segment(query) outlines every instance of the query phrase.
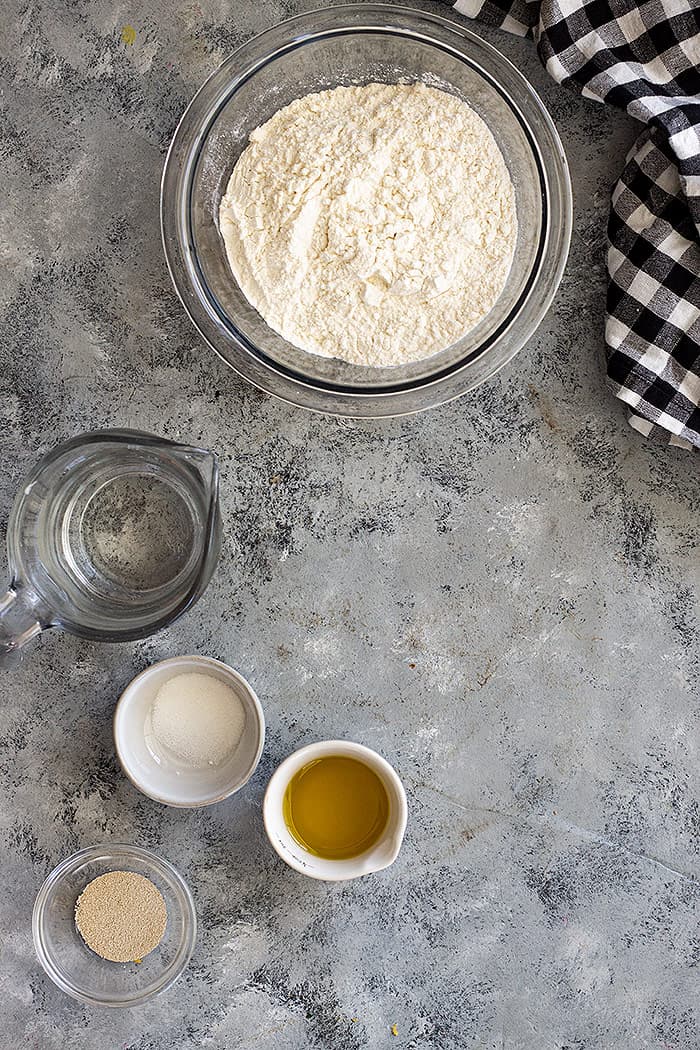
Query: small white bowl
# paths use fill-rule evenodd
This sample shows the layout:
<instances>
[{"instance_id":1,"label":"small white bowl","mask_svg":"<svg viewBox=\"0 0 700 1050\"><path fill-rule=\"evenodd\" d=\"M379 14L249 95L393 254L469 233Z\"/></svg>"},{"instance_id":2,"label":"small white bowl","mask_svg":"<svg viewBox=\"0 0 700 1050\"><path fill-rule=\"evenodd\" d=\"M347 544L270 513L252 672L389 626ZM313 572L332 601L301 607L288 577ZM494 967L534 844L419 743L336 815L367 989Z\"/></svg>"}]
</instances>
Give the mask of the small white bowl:
<instances>
[{"instance_id":1,"label":"small white bowl","mask_svg":"<svg viewBox=\"0 0 700 1050\"><path fill-rule=\"evenodd\" d=\"M327 881L344 881L382 870L396 861L407 826L407 799L402 783L392 766L375 751L355 742L340 740L332 740L314 743L301 748L284 760L274 773L267 787L263 805L264 826L271 844L279 856L293 869L312 878ZM284 820L283 805L286 788L297 771L313 760L328 755L339 755L354 758L368 766L379 776L387 792L389 803L389 816L386 828L380 840L367 851L354 858L336 860L321 858L304 849L292 834Z\"/></svg>"},{"instance_id":2,"label":"small white bowl","mask_svg":"<svg viewBox=\"0 0 700 1050\"><path fill-rule=\"evenodd\" d=\"M257 766L264 746L265 722L261 705L253 689L241 675L229 666L215 659L196 655L166 659L147 668L128 685L119 699L114 716L114 737L117 754L123 770L136 788L149 797L165 805L183 808L196 808L216 803L238 791L249 780ZM169 679L184 673L198 673L217 678L233 689L244 708L245 724L240 742L229 758L219 765L198 769L158 761L148 746L146 738L147 720L158 690Z\"/></svg>"}]
</instances>

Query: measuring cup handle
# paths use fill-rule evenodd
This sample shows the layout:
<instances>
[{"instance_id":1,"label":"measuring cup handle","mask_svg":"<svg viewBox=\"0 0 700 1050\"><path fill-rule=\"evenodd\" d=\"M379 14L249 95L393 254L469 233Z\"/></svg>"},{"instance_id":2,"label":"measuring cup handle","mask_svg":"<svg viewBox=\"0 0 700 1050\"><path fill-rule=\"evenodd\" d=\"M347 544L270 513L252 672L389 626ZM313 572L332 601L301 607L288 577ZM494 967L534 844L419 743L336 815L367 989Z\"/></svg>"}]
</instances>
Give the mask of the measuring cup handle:
<instances>
[{"instance_id":1,"label":"measuring cup handle","mask_svg":"<svg viewBox=\"0 0 700 1050\"><path fill-rule=\"evenodd\" d=\"M12 585L0 599L0 670L10 669L18 664L21 658L21 648L44 629L38 617L36 608L27 592Z\"/></svg>"}]
</instances>

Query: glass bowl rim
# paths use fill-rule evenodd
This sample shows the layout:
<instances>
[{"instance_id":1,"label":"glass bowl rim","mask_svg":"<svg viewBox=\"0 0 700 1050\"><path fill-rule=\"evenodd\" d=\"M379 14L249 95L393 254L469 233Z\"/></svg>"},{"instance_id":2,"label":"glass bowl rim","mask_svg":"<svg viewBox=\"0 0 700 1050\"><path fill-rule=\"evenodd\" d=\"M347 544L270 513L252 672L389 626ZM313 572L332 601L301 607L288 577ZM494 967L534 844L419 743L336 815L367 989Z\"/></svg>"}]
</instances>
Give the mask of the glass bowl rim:
<instances>
[{"instance_id":1,"label":"glass bowl rim","mask_svg":"<svg viewBox=\"0 0 700 1050\"><path fill-rule=\"evenodd\" d=\"M192 894L185 880L171 863L147 848L123 842L113 842L84 847L56 865L42 883L35 900L32 915L32 932L35 951L39 962L47 975L59 989L72 998L87 1005L111 1008L126 1008L141 1005L172 986L184 972L192 956L197 936L197 915ZM47 905L53 893L60 886L65 875L85 861L97 860L102 854L116 854L127 863L129 855L156 868L159 874L164 875L181 891L184 901L184 914L185 936L173 960L160 978L146 992L134 994L128 998L110 1000L89 993L65 978L61 968L45 945L43 934L43 921Z\"/></svg>"},{"instance_id":2,"label":"glass bowl rim","mask_svg":"<svg viewBox=\"0 0 700 1050\"><path fill-rule=\"evenodd\" d=\"M332 415L363 417L398 416L420 411L452 400L492 377L520 351L541 323L557 292L567 260L573 225L573 196L568 163L556 126L532 84L504 54L465 25L423 9L388 3L346 3L303 12L275 24L247 40L217 67L195 93L177 126L166 156L161 183L161 234L166 261L175 291L200 337L231 368L261 390L293 405ZM193 243L190 218L193 177L201 151L221 109L256 72L283 54L329 36L371 31L417 36L429 46L450 50L436 35L439 31L450 36L453 54L477 71L504 98L527 137L540 178L543 207L542 233L525 285L503 323L479 346L441 370L419 379L360 388L310 379L269 357L265 350L236 328L235 320L226 316L227 324L213 318L208 290ZM514 96L513 87L500 82L504 72L513 79L527 100L529 116ZM400 402L428 391L428 403L413 406ZM505 346L505 342L518 324L522 330ZM539 131L532 128L533 113L540 123ZM492 59L493 69L483 66L484 57ZM342 400L353 405L349 412L339 404ZM480 367L483 374L474 377L470 372Z\"/></svg>"}]
</instances>

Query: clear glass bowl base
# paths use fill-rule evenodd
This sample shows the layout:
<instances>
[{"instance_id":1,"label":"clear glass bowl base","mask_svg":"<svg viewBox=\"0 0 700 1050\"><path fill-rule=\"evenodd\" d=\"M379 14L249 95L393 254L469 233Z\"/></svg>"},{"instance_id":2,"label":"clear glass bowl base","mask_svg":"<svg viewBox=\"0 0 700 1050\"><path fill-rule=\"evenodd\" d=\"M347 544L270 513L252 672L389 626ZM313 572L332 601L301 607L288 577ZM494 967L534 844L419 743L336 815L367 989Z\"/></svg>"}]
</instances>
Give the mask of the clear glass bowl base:
<instances>
[{"instance_id":1,"label":"clear glass bowl base","mask_svg":"<svg viewBox=\"0 0 700 1050\"><path fill-rule=\"evenodd\" d=\"M172 865L144 848L123 844L108 844L85 848L62 862L49 875L38 894L33 911L33 934L36 953L46 973L59 988L74 999L93 1006L116 1007L136 1006L146 1002L172 985L186 968L195 944L197 928L196 915L191 894L185 882ZM167 927L161 943L140 962L114 963L103 959L86 946L75 925L75 908L77 899L91 880L116 869L135 872L151 880L163 895L167 910Z\"/></svg>"}]
</instances>

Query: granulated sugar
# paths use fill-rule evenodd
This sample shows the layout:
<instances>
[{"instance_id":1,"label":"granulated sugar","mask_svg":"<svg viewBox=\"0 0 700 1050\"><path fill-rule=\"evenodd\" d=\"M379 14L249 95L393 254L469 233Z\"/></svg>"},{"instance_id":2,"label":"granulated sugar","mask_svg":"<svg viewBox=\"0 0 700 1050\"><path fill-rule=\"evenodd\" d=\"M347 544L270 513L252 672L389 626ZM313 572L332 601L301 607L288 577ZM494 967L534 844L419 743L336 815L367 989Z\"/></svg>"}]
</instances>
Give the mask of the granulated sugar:
<instances>
[{"instance_id":1,"label":"granulated sugar","mask_svg":"<svg viewBox=\"0 0 700 1050\"><path fill-rule=\"evenodd\" d=\"M245 723L245 713L242 703L232 688L214 676L192 673L176 674L163 684L156 695L150 715L153 734L161 748L175 756L179 761L197 768L218 765L231 755L241 739Z\"/></svg>"}]
</instances>

